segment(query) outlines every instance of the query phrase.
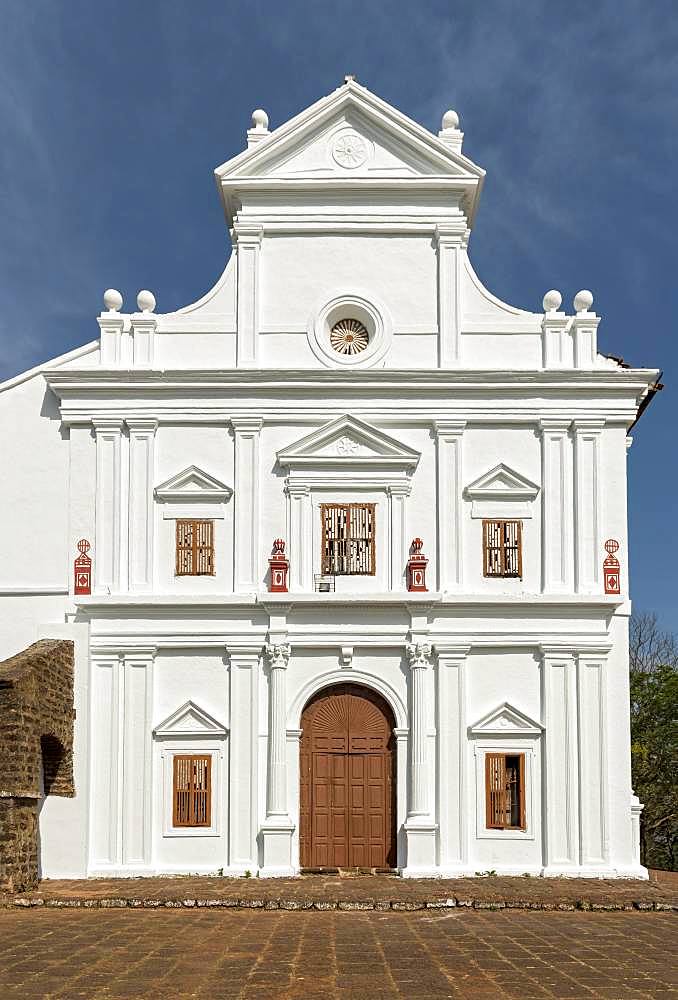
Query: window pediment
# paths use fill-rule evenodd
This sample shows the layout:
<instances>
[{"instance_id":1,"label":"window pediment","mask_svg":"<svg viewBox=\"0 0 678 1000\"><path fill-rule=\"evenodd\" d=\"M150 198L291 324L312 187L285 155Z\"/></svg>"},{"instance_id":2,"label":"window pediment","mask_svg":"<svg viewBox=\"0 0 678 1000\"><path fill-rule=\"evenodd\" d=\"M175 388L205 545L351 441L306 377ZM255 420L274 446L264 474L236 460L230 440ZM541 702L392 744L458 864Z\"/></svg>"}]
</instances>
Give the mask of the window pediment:
<instances>
[{"instance_id":1,"label":"window pediment","mask_svg":"<svg viewBox=\"0 0 678 1000\"><path fill-rule=\"evenodd\" d=\"M473 502L471 517L500 517L528 518L532 516L530 504L537 498L540 487L529 479L503 463L499 464L465 487L464 496Z\"/></svg>"},{"instance_id":2,"label":"window pediment","mask_svg":"<svg viewBox=\"0 0 678 1000\"><path fill-rule=\"evenodd\" d=\"M193 464L155 488L154 493L156 499L162 502L170 502L183 503L196 501L224 503L229 500L232 495L233 489Z\"/></svg>"},{"instance_id":3,"label":"window pediment","mask_svg":"<svg viewBox=\"0 0 678 1000\"><path fill-rule=\"evenodd\" d=\"M299 474L303 470L310 472L352 470L357 472L386 471L403 475L411 475L419 461L420 453L367 423L354 417L345 415L310 433L277 453L279 465Z\"/></svg>"},{"instance_id":4,"label":"window pediment","mask_svg":"<svg viewBox=\"0 0 678 1000\"><path fill-rule=\"evenodd\" d=\"M468 729L469 735L475 737L500 737L504 736L523 737L533 737L540 736L543 731L542 725L508 703L504 702L482 718Z\"/></svg>"},{"instance_id":5,"label":"window pediment","mask_svg":"<svg viewBox=\"0 0 678 1000\"><path fill-rule=\"evenodd\" d=\"M154 729L153 733L156 738L180 737L205 738L221 738L227 736L228 730L208 713L190 700L181 706Z\"/></svg>"}]
</instances>

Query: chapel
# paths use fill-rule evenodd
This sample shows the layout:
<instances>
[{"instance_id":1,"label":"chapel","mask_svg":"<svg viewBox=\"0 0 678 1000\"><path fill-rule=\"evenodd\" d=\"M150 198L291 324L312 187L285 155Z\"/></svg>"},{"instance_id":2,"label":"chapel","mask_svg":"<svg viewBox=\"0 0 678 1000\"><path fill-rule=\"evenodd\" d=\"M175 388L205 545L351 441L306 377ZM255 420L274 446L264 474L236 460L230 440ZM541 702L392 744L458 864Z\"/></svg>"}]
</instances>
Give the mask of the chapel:
<instances>
[{"instance_id":1,"label":"chapel","mask_svg":"<svg viewBox=\"0 0 678 1000\"><path fill-rule=\"evenodd\" d=\"M0 658L11 660L0 686L31 711L30 784L0 782L0 829L30 811L35 870L47 877L124 876L170 873L282 876L309 870L394 870L406 877L505 874L648 877L639 860L639 803L631 788L628 661L629 582L626 489L629 432L657 388L658 370L633 368L599 352L592 293L579 290L569 311L552 289L535 312L499 301L476 275L468 254L485 174L466 154L458 115L447 110L434 134L348 76L339 88L273 129L264 110L255 110L242 152L215 169L216 185L233 250L219 281L201 300L164 314L146 289L127 312L120 292L107 289L94 340L0 385L0 431L6 474L0 496L4 532L0 587ZM39 688L58 649L59 729Z\"/></svg>"}]
</instances>

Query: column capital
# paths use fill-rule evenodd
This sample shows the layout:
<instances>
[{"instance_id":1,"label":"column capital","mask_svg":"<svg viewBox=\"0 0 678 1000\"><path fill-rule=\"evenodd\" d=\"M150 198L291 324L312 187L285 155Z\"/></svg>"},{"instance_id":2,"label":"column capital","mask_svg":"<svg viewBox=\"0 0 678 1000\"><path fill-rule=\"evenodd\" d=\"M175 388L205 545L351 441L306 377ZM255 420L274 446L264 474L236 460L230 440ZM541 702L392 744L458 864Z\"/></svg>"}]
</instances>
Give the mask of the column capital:
<instances>
[{"instance_id":1,"label":"column capital","mask_svg":"<svg viewBox=\"0 0 678 1000\"><path fill-rule=\"evenodd\" d=\"M403 496L405 497L410 495L412 487L411 481L404 482L387 485L386 490L387 495L392 496Z\"/></svg>"},{"instance_id":2,"label":"column capital","mask_svg":"<svg viewBox=\"0 0 678 1000\"><path fill-rule=\"evenodd\" d=\"M581 434L585 432L590 433L600 433L605 426L606 422L604 418L591 418L577 417L572 420L572 428L575 434Z\"/></svg>"},{"instance_id":3,"label":"column capital","mask_svg":"<svg viewBox=\"0 0 678 1000\"><path fill-rule=\"evenodd\" d=\"M155 433L158 427L158 420L153 418L126 418L125 422L130 432L142 432Z\"/></svg>"},{"instance_id":4,"label":"column capital","mask_svg":"<svg viewBox=\"0 0 678 1000\"><path fill-rule=\"evenodd\" d=\"M553 417L540 417L538 423L538 427L542 435L552 434L560 434L568 432L572 423L571 418Z\"/></svg>"},{"instance_id":5,"label":"column capital","mask_svg":"<svg viewBox=\"0 0 678 1000\"><path fill-rule=\"evenodd\" d=\"M235 244L241 246L245 245L257 247L261 244L264 232L263 226L250 223L242 223L236 222L233 227L233 236Z\"/></svg>"},{"instance_id":6,"label":"column capital","mask_svg":"<svg viewBox=\"0 0 678 1000\"><path fill-rule=\"evenodd\" d=\"M463 433L467 424L466 420L448 419L450 420L434 420L433 427L437 437L443 439L460 437Z\"/></svg>"},{"instance_id":7,"label":"column capital","mask_svg":"<svg viewBox=\"0 0 678 1000\"><path fill-rule=\"evenodd\" d=\"M288 478L285 482L285 490L288 496L305 496L310 494L310 486L308 483L295 481Z\"/></svg>"},{"instance_id":8,"label":"column capital","mask_svg":"<svg viewBox=\"0 0 678 1000\"><path fill-rule=\"evenodd\" d=\"M443 247L448 248L461 247L465 246L468 238L468 229L464 221L460 220L458 224L436 225L434 232L434 243L437 248Z\"/></svg>"},{"instance_id":9,"label":"column capital","mask_svg":"<svg viewBox=\"0 0 678 1000\"><path fill-rule=\"evenodd\" d=\"M538 648L543 662L547 661L568 662L574 662L575 654L575 649L572 647L566 647L552 646L544 644L540 644Z\"/></svg>"},{"instance_id":10,"label":"column capital","mask_svg":"<svg viewBox=\"0 0 678 1000\"><path fill-rule=\"evenodd\" d=\"M435 642L434 649L439 666L444 666L465 660L472 646L468 645L463 645L443 642L441 643Z\"/></svg>"},{"instance_id":11,"label":"column capital","mask_svg":"<svg viewBox=\"0 0 678 1000\"><path fill-rule=\"evenodd\" d=\"M230 421L231 425L235 433L239 434L248 433L252 434L260 432L263 426L263 419L259 417L247 416L231 416Z\"/></svg>"},{"instance_id":12,"label":"column capital","mask_svg":"<svg viewBox=\"0 0 678 1000\"><path fill-rule=\"evenodd\" d=\"M116 432L121 433L124 425L124 419L117 417L92 417L92 424L97 435L101 433L110 432Z\"/></svg>"},{"instance_id":13,"label":"column capital","mask_svg":"<svg viewBox=\"0 0 678 1000\"><path fill-rule=\"evenodd\" d=\"M236 663L240 663L251 666L257 666L262 652L262 644L254 645L232 645L226 644L224 649L231 665Z\"/></svg>"},{"instance_id":14,"label":"column capital","mask_svg":"<svg viewBox=\"0 0 678 1000\"><path fill-rule=\"evenodd\" d=\"M411 670L428 668L431 664L431 645L427 642L411 642L406 644L406 652Z\"/></svg>"},{"instance_id":15,"label":"column capital","mask_svg":"<svg viewBox=\"0 0 678 1000\"><path fill-rule=\"evenodd\" d=\"M271 670L278 669L286 669L288 664L291 653L291 647L289 643L267 643L264 648L265 653Z\"/></svg>"}]
</instances>

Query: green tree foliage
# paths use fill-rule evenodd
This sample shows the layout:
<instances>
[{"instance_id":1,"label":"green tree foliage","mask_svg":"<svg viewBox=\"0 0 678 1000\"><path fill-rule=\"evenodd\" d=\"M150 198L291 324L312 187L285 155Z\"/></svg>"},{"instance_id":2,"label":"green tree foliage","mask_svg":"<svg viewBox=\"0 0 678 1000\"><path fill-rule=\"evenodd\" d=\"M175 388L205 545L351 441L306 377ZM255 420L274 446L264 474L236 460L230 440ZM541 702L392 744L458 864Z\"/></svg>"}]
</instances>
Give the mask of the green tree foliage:
<instances>
[{"instance_id":1,"label":"green tree foliage","mask_svg":"<svg viewBox=\"0 0 678 1000\"><path fill-rule=\"evenodd\" d=\"M632 764L633 788L645 806L641 820L641 862L649 867L672 870L678 870L678 640L675 635L659 630L655 615L641 614L632 616L630 632L630 673Z\"/></svg>"}]
</instances>

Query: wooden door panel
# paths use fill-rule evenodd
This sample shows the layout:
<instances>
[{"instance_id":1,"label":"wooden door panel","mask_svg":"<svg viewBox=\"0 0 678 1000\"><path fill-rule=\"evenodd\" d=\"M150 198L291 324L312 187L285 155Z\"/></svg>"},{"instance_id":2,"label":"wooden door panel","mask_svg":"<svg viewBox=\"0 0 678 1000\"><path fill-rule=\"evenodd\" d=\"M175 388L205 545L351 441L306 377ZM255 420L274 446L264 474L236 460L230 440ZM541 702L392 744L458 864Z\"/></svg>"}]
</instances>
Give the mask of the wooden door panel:
<instances>
[{"instance_id":1,"label":"wooden door panel","mask_svg":"<svg viewBox=\"0 0 678 1000\"><path fill-rule=\"evenodd\" d=\"M322 692L311 701L302 714L300 816L300 840L301 864L305 867L382 867L395 865L395 820L392 778L394 760L393 718L387 705L374 692L352 685L341 685Z\"/></svg>"}]
</instances>

